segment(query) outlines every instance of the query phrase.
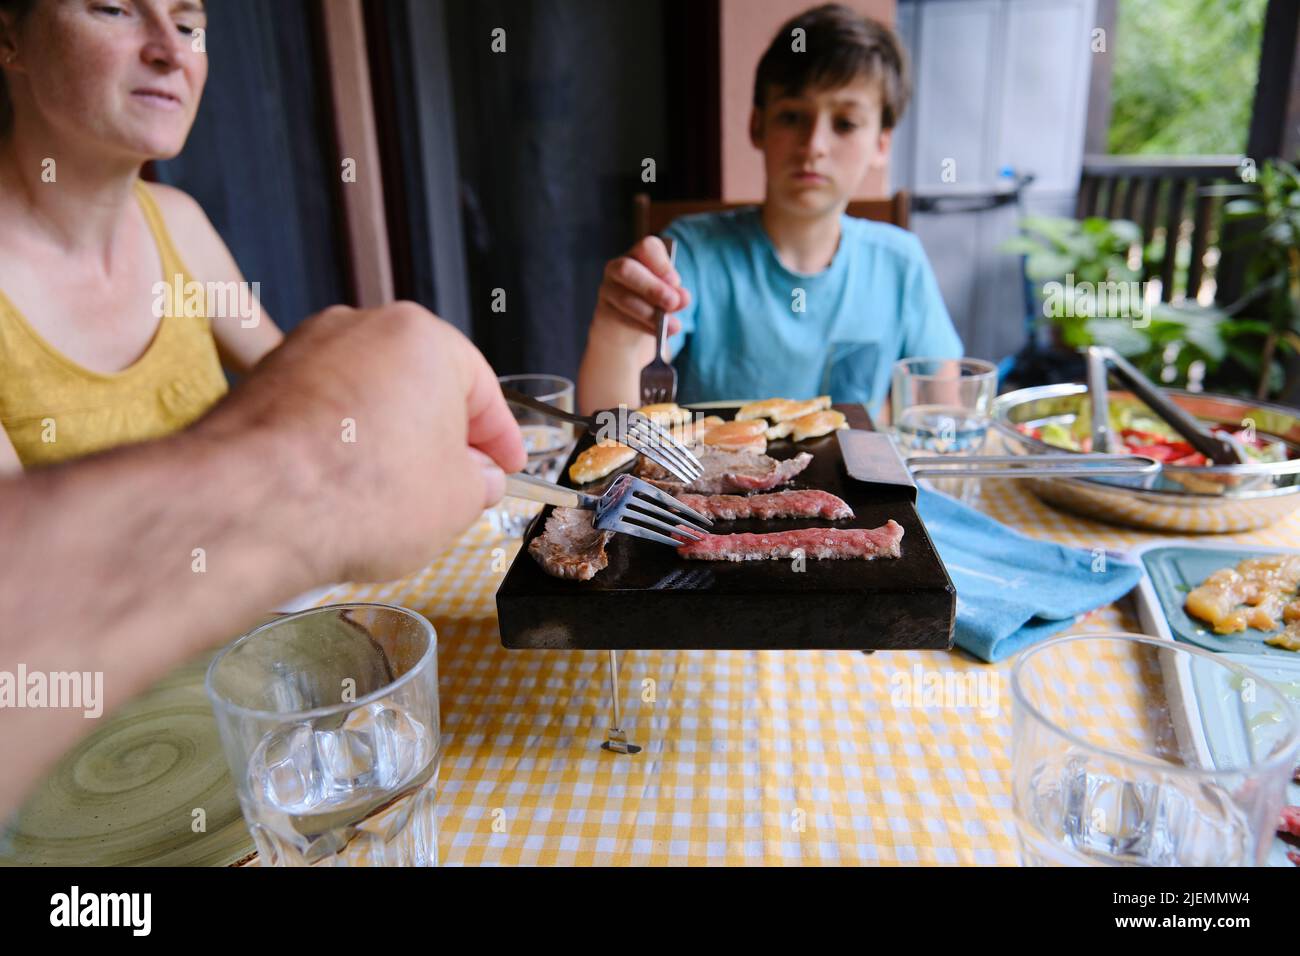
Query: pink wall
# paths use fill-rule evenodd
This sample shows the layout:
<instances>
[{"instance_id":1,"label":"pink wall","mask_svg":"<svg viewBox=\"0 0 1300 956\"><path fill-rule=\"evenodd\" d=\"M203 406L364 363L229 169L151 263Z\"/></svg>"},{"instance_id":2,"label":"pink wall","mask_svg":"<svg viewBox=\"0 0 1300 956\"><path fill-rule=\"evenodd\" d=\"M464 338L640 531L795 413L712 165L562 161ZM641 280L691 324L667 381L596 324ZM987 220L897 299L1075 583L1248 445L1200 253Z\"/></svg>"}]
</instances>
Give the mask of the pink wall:
<instances>
[{"instance_id":1,"label":"pink wall","mask_svg":"<svg viewBox=\"0 0 1300 956\"><path fill-rule=\"evenodd\" d=\"M793 16L816 5L815 0L720 0L721 126L722 199L728 202L762 199L764 179L761 156L750 142L748 132L752 103L753 77L759 59L780 26ZM896 0L847 0L848 4L866 15L890 24L895 22ZM866 177L855 198L875 198L885 195L886 171L882 170L878 175Z\"/></svg>"}]
</instances>

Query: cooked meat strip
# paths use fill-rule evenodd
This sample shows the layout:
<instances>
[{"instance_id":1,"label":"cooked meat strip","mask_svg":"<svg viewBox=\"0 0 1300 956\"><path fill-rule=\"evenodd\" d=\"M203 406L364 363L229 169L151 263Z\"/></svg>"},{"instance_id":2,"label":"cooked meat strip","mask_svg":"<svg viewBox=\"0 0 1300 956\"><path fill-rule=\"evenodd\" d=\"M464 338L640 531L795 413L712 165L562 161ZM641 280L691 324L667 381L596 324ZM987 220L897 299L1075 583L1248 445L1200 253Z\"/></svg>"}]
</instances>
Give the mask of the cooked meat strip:
<instances>
[{"instance_id":1,"label":"cooked meat strip","mask_svg":"<svg viewBox=\"0 0 1300 956\"><path fill-rule=\"evenodd\" d=\"M593 523L594 513L587 510L557 506L547 519L544 532L530 543L529 552L548 574L565 579L589 580L609 563L605 548L613 533L595 529Z\"/></svg>"},{"instance_id":2,"label":"cooked meat strip","mask_svg":"<svg viewBox=\"0 0 1300 956\"><path fill-rule=\"evenodd\" d=\"M699 444L692 449L700 461L703 469L701 478L687 485L674 479L663 469L642 455L635 468L636 474L674 495L683 493L706 494L728 494L753 491L766 491L786 483L805 469L812 460L812 454L802 453L793 458L779 461L766 455L749 452L730 452Z\"/></svg>"},{"instance_id":3,"label":"cooked meat strip","mask_svg":"<svg viewBox=\"0 0 1300 956\"><path fill-rule=\"evenodd\" d=\"M779 518L824 518L834 520L851 518L855 515L848 504L835 495L820 490L789 490L748 496L683 494L678 499L685 505L713 519L730 520L753 518L765 520Z\"/></svg>"},{"instance_id":4,"label":"cooked meat strip","mask_svg":"<svg viewBox=\"0 0 1300 956\"><path fill-rule=\"evenodd\" d=\"M678 554L687 559L740 561L784 559L794 557L797 550L807 559L872 559L880 557L899 558L904 528L892 519L886 525L873 529L820 528L752 534L708 535L678 548Z\"/></svg>"}]
</instances>

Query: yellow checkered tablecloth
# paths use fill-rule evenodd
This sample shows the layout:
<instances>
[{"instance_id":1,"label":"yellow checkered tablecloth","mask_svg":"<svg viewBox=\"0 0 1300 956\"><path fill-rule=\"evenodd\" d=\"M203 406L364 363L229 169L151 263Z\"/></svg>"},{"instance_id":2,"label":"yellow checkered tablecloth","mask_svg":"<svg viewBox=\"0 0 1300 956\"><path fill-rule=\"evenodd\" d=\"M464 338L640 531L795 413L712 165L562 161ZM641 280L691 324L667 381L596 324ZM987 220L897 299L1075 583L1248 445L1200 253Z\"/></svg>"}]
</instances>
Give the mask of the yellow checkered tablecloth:
<instances>
[{"instance_id":1,"label":"yellow checkered tablecloth","mask_svg":"<svg viewBox=\"0 0 1300 956\"><path fill-rule=\"evenodd\" d=\"M504 649L499 642L493 595L519 544L496 535L485 519L439 560L409 578L384 585L341 585L319 602L378 601L418 609L437 628L444 751L438 788L439 858L443 864L1017 864L1018 856L1010 799L1010 661L988 666L960 652L637 651L620 654L625 730L644 752L630 757L600 750L611 718L606 653ZM989 515L1031 536L1080 547L1124 550L1161 536L1094 522L1053 510L1012 481L985 480L978 505ZM895 675L916 668L997 674L996 712L894 701ZM1135 631L1139 626L1130 606L1123 602L1094 611L1071 627L1072 632ZM1277 546L1300 545L1299 514L1269 529L1214 539ZM1124 721L1129 707L1099 697L1093 713L1099 724Z\"/></svg>"}]
</instances>

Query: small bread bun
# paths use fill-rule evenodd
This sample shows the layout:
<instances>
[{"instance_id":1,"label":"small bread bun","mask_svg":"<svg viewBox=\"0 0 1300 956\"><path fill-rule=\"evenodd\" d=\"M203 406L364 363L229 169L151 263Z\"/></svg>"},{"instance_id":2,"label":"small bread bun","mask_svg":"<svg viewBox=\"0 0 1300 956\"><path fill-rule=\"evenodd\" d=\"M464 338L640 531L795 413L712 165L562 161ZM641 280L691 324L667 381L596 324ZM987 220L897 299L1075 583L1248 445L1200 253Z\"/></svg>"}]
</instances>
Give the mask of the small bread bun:
<instances>
[{"instance_id":1,"label":"small bread bun","mask_svg":"<svg viewBox=\"0 0 1300 956\"><path fill-rule=\"evenodd\" d=\"M631 448L607 439L589 447L582 452L570 467L569 476L574 482L584 484L603 478L616 469L632 461L637 453Z\"/></svg>"},{"instance_id":2,"label":"small bread bun","mask_svg":"<svg viewBox=\"0 0 1300 956\"><path fill-rule=\"evenodd\" d=\"M720 416L708 416L700 419L691 421L683 425L675 426L671 429L672 436L683 445L689 446L702 440L704 435L713 428L725 422Z\"/></svg>"},{"instance_id":3,"label":"small bread bun","mask_svg":"<svg viewBox=\"0 0 1300 956\"><path fill-rule=\"evenodd\" d=\"M789 424L793 429L793 438L796 442L811 438L823 436L835 430L847 428L847 421L843 413L836 410L823 410L796 418L789 422L782 422L782 426Z\"/></svg>"},{"instance_id":4,"label":"small bread bun","mask_svg":"<svg viewBox=\"0 0 1300 956\"><path fill-rule=\"evenodd\" d=\"M715 426L704 433L703 440L705 445L729 451L750 451L760 453L766 452L765 422L760 420L726 422Z\"/></svg>"},{"instance_id":5,"label":"small bread bun","mask_svg":"<svg viewBox=\"0 0 1300 956\"><path fill-rule=\"evenodd\" d=\"M735 417L735 421L743 421L769 418L773 412L788 404L790 400L783 398L773 398L765 400L745 404L739 409Z\"/></svg>"},{"instance_id":6,"label":"small bread bun","mask_svg":"<svg viewBox=\"0 0 1300 956\"><path fill-rule=\"evenodd\" d=\"M830 396L820 396L806 401L792 401L778 407L768 419L774 424L795 419L826 409L830 408Z\"/></svg>"},{"instance_id":7,"label":"small bread bun","mask_svg":"<svg viewBox=\"0 0 1300 956\"><path fill-rule=\"evenodd\" d=\"M807 400L793 400L778 398L749 403L741 407L736 416L736 421L742 421L763 418L774 424L830 408L831 399L828 394Z\"/></svg>"},{"instance_id":8,"label":"small bread bun","mask_svg":"<svg viewBox=\"0 0 1300 956\"><path fill-rule=\"evenodd\" d=\"M682 425L692 420L692 413L687 409L681 407L674 403L659 403L644 406L636 410L658 424L665 426L673 426Z\"/></svg>"},{"instance_id":9,"label":"small bread bun","mask_svg":"<svg viewBox=\"0 0 1300 956\"><path fill-rule=\"evenodd\" d=\"M793 421L786 421L777 423L766 430L766 437L769 441L784 438L790 435L794 429L794 425Z\"/></svg>"}]
</instances>

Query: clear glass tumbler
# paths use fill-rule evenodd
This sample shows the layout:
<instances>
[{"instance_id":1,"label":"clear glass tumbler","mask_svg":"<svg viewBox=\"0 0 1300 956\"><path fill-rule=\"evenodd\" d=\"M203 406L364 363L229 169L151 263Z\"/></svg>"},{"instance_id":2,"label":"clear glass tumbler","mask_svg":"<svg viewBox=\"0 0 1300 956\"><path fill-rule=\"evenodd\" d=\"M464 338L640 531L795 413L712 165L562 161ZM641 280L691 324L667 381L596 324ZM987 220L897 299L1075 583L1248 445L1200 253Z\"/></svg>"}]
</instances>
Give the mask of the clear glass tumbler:
<instances>
[{"instance_id":1,"label":"clear glass tumbler","mask_svg":"<svg viewBox=\"0 0 1300 956\"><path fill-rule=\"evenodd\" d=\"M990 413L997 390L997 368L992 363L978 359L947 359L918 357L901 360L894 365L891 384L891 421L903 455L978 455L982 453L990 426ZM933 478L920 480L973 506L978 497L978 480L971 478Z\"/></svg>"},{"instance_id":2,"label":"clear glass tumbler","mask_svg":"<svg viewBox=\"0 0 1300 956\"><path fill-rule=\"evenodd\" d=\"M1138 635L1103 634L1060 637L1025 651L1013 667L1013 805L1025 865L1244 866L1261 865L1269 854L1300 745L1300 716L1281 690L1244 668L1195 647Z\"/></svg>"},{"instance_id":3,"label":"clear glass tumbler","mask_svg":"<svg viewBox=\"0 0 1300 956\"><path fill-rule=\"evenodd\" d=\"M510 406L521 431L528 456L525 473L555 482L575 442L574 425L551 419L531 410ZM501 384L568 412L573 412L575 388L573 382L561 376L530 374L502 376L498 379ZM520 537L542 506L534 502L507 497L487 512L496 534L508 537Z\"/></svg>"},{"instance_id":4,"label":"clear glass tumbler","mask_svg":"<svg viewBox=\"0 0 1300 956\"><path fill-rule=\"evenodd\" d=\"M437 865L437 837L435 795L440 737L436 634L428 620L413 611L384 604L331 605L288 615L258 627L222 651L209 667L205 682L246 821L259 850L262 866Z\"/></svg>"}]
</instances>

